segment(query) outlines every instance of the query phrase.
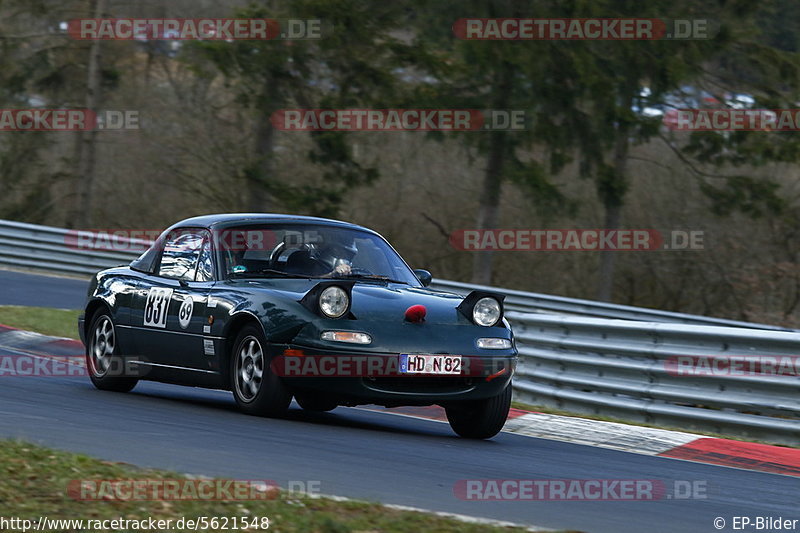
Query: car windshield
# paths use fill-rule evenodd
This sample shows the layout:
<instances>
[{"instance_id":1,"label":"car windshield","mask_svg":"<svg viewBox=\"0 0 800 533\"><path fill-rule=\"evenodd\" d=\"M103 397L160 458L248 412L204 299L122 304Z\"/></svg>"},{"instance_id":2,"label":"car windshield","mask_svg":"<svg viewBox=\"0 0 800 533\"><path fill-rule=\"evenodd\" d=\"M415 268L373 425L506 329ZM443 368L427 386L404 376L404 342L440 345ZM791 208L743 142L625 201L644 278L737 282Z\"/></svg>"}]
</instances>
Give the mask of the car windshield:
<instances>
[{"instance_id":1,"label":"car windshield","mask_svg":"<svg viewBox=\"0 0 800 533\"><path fill-rule=\"evenodd\" d=\"M250 225L222 230L215 232L215 238L221 251L227 277L232 278L252 277L297 278L329 278L390 281L420 287L420 282L402 259L385 240L378 236L362 230L321 225L279 224L264 225Z\"/></svg>"}]
</instances>

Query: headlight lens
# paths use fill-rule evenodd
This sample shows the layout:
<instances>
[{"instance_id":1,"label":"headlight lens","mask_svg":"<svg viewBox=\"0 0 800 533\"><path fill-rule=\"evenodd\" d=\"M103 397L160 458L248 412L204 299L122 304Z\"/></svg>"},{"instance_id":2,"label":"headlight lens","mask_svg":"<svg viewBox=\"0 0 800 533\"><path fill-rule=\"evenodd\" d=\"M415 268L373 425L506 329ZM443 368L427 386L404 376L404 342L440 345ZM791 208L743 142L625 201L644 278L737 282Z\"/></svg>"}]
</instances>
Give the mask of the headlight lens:
<instances>
[{"instance_id":1,"label":"headlight lens","mask_svg":"<svg viewBox=\"0 0 800 533\"><path fill-rule=\"evenodd\" d=\"M340 331L324 331L321 335L321 340L360 344L370 344L372 340L370 335L362 332Z\"/></svg>"},{"instance_id":2,"label":"headlight lens","mask_svg":"<svg viewBox=\"0 0 800 533\"><path fill-rule=\"evenodd\" d=\"M323 314L331 318L339 318L344 315L348 308L349 304L349 299L346 291L337 286L331 286L322 291L319 298L319 307Z\"/></svg>"},{"instance_id":3,"label":"headlight lens","mask_svg":"<svg viewBox=\"0 0 800 533\"><path fill-rule=\"evenodd\" d=\"M509 349L512 347L512 343L510 340L501 338L478 338L477 341L477 347L484 349Z\"/></svg>"},{"instance_id":4,"label":"headlight lens","mask_svg":"<svg viewBox=\"0 0 800 533\"><path fill-rule=\"evenodd\" d=\"M500 304L495 298L489 297L484 297L477 301L473 308L473 321L477 324L483 326L494 326L501 319L501 308Z\"/></svg>"}]
</instances>

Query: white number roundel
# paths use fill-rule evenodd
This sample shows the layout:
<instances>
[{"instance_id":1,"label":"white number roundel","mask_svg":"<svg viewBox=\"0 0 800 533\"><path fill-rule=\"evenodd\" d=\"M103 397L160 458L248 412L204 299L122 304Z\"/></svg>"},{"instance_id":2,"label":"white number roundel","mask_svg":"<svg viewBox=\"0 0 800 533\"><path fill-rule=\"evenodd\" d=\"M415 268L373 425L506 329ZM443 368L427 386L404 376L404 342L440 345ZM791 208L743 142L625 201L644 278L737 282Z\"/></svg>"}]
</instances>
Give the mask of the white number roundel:
<instances>
[{"instance_id":1,"label":"white number roundel","mask_svg":"<svg viewBox=\"0 0 800 533\"><path fill-rule=\"evenodd\" d=\"M193 311L193 300L190 296L184 299L184 300L180 308L178 317L180 326L184 329L188 328L192 317Z\"/></svg>"}]
</instances>

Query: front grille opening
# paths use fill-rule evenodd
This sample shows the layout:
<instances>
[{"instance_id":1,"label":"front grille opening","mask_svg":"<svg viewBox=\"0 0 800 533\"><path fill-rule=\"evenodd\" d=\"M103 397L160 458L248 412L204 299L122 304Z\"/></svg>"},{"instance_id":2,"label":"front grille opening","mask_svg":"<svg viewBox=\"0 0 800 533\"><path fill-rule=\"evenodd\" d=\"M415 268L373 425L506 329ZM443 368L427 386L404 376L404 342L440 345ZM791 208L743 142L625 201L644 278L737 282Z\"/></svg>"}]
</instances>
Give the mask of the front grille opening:
<instances>
[{"instance_id":1,"label":"front grille opening","mask_svg":"<svg viewBox=\"0 0 800 533\"><path fill-rule=\"evenodd\" d=\"M430 377L386 377L364 378L364 382L366 386L373 389L394 392L442 393L465 392L471 390L475 385L475 378L469 377L447 377L434 376Z\"/></svg>"}]
</instances>

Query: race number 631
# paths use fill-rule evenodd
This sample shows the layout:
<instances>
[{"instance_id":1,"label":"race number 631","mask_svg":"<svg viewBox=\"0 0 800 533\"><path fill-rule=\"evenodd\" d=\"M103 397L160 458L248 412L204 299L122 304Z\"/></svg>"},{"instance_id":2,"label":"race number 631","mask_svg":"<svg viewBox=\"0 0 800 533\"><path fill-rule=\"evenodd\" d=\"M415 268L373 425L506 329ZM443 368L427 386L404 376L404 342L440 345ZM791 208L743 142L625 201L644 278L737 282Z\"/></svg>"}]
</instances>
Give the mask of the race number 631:
<instances>
[{"instance_id":1,"label":"race number 631","mask_svg":"<svg viewBox=\"0 0 800 533\"><path fill-rule=\"evenodd\" d=\"M173 293L173 289L157 288L150 288L144 310L144 325L153 327L162 328L166 327L168 307Z\"/></svg>"}]
</instances>

